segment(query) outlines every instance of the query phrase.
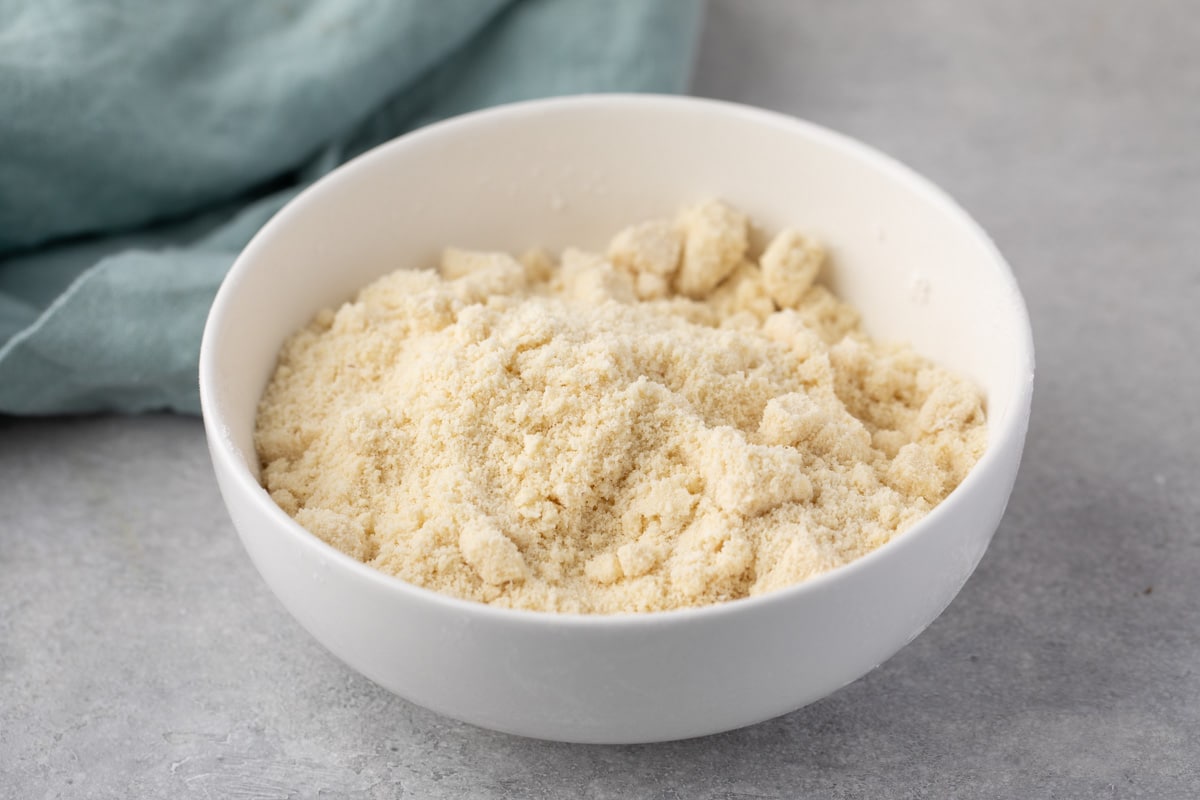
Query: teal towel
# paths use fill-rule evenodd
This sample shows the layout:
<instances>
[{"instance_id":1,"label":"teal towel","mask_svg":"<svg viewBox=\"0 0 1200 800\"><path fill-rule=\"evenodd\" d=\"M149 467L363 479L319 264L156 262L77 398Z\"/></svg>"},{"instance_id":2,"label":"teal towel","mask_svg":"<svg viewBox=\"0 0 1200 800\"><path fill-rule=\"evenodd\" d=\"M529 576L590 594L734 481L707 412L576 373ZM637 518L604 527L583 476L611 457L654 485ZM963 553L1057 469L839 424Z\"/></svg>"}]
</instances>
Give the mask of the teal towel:
<instances>
[{"instance_id":1,"label":"teal towel","mask_svg":"<svg viewBox=\"0 0 1200 800\"><path fill-rule=\"evenodd\" d=\"M685 87L701 13L699 0L211 0L203 2L152 2L148 0L0 0L0 413L33 414L155 410L198 412L197 357L203 323L219 282L239 251L262 224L300 189L355 154L415 127L471 109L533 97L596 91L681 91Z\"/></svg>"}]
</instances>

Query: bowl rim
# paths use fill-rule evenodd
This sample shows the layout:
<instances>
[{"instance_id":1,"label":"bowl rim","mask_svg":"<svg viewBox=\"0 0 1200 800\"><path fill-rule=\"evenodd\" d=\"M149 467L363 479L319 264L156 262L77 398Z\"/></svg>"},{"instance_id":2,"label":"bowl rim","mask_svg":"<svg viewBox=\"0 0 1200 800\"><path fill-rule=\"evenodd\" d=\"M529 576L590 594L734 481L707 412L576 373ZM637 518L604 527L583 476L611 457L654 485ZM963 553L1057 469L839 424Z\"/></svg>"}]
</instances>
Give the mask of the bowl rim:
<instances>
[{"instance_id":1,"label":"bowl rim","mask_svg":"<svg viewBox=\"0 0 1200 800\"><path fill-rule=\"evenodd\" d=\"M235 490L248 498L297 545L379 588L415 602L441 606L443 610L516 625L548 625L571 628L653 627L664 624L699 623L752 612L763 606L789 604L886 559L908 545L963 501L996 465L1003 444L1024 438L1030 412L1035 365L1032 331L1027 308L1013 272L990 236L948 193L904 163L852 137L788 114L727 101L676 95L612 93L594 93L522 101L495 106L445 119L393 138L358 155L311 184L284 205L247 243L222 281L206 319L199 358L199 386L203 421L216 468L225 472ZM229 437L217 393L219 371L215 356L221 326L241 279L280 228L333 185L350 181L379 161L446 132L486 126L493 121L607 107L625 110L673 108L737 117L751 123L781 129L841 151L890 176L930 202L982 244L989 263L1008 290L1007 307L1021 335L1013 344L1014 370L1020 372L1011 409L1000 428L989 427L988 445L983 455L954 490L914 525L865 555L787 587L758 595L699 606L641 612L589 613L506 608L464 599L413 584L363 563L329 545L297 523L278 506L252 474Z\"/></svg>"}]
</instances>

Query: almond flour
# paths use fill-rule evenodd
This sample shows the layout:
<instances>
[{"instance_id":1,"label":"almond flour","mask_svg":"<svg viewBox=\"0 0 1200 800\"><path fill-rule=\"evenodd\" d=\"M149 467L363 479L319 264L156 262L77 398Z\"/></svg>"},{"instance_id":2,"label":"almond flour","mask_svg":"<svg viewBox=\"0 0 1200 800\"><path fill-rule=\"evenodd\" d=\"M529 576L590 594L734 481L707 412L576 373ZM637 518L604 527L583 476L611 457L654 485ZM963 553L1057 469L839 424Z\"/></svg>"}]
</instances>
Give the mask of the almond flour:
<instances>
[{"instance_id":1,"label":"almond flour","mask_svg":"<svg viewBox=\"0 0 1200 800\"><path fill-rule=\"evenodd\" d=\"M322 540L386 573L439 592L501 606L582 613L659 610L715 603L783 588L867 554L916 522L958 485L986 448L986 426L980 394L971 384L901 346L873 342L860 331L857 313L815 281L826 257L819 243L786 229L753 261L747 217L722 203L707 202L618 233L604 254L568 249L557 258L535 250L518 259L505 254L447 250L438 270L399 270L371 284L338 310L325 310L287 342L259 408L256 439L264 486L283 509Z\"/></svg>"}]
</instances>

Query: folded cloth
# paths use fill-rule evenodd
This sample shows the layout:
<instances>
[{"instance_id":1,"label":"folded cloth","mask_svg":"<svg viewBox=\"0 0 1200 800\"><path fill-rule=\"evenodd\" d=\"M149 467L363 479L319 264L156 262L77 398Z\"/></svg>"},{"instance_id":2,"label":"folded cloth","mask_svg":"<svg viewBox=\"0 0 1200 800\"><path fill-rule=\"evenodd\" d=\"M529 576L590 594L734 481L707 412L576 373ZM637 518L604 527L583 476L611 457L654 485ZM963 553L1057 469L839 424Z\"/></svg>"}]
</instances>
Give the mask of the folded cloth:
<instances>
[{"instance_id":1,"label":"folded cloth","mask_svg":"<svg viewBox=\"0 0 1200 800\"><path fill-rule=\"evenodd\" d=\"M148 3L143 0L0 0L0 413L33 414L155 410L198 412L197 359L202 326L217 286L239 250L265 221L304 186L370 146L431 121L496 103L587 91L681 91L685 87L701 13L699 0L211 0L200 3Z\"/></svg>"}]
</instances>

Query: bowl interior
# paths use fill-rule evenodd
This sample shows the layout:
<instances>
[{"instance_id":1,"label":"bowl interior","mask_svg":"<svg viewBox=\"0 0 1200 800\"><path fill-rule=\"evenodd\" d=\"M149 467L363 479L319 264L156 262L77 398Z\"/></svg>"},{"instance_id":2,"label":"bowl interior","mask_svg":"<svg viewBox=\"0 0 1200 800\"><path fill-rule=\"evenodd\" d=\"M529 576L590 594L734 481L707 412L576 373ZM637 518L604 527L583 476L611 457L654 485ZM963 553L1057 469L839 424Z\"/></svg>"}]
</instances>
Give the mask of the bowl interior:
<instances>
[{"instance_id":1,"label":"bowl interior","mask_svg":"<svg viewBox=\"0 0 1200 800\"><path fill-rule=\"evenodd\" d=\"M986 392L991 430L1003 430L1021 413L1032 368L1027 317L1016 286L1002 259L976 225L938 190L905 168L852 140L780 115L715 102L645 96L600 96L527 103L475 114L427 128L372 151L319 182L273 219L240 256L215 302L202 354L201 381L206 408L250 472L257 475L252 438L256 406L283 340L321 308L342 303L371 280L393 269L431 267L444 246L520 251L532 245L603 247L609 236L629 223L674 212L681 205L711 195L746 210L760 229L770 232L788 224L820 237L832 254L824 282L861 310L868 331L878 337L908 341L923 354L974 379Z\"/></svg>"}]
</instances>

